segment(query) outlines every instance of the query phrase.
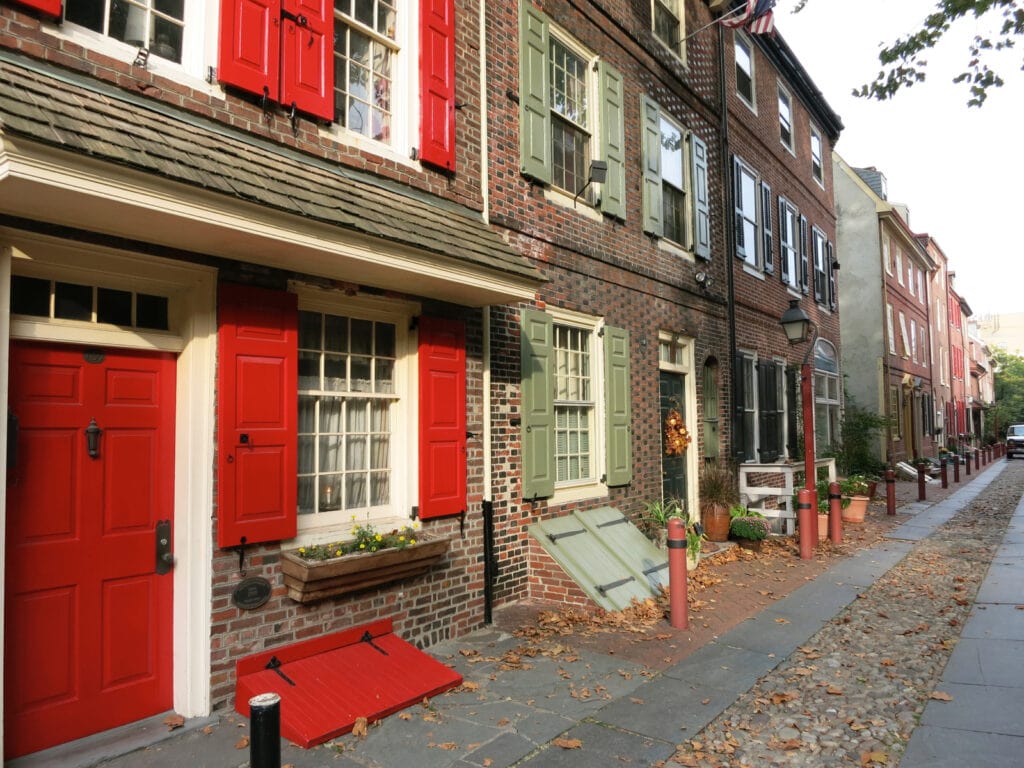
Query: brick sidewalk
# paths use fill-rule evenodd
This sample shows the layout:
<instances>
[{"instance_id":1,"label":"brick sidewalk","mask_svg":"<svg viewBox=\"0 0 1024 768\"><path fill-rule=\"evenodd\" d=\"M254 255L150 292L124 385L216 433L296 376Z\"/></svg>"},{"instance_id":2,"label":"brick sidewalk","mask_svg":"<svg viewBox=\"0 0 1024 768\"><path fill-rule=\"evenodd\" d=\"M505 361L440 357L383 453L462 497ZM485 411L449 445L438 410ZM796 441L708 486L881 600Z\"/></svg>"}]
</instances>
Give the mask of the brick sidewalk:
<instances>
[{"instance_id":1,"label":"brick sidewalk","mask_svg":"<svg viewBox=\"0 0 1024 768\"><path fill-rule=\"evenodd\" d=\"M567 610L563 606L530 601L525 601L496 609L493 618L495 628L511 633L529 635L530 628L538 628L543 614L546 631L562 629L578 650L609 654L660 671L685 658L710 641L820 575L839 560L865 548L881 544L889 531L906 520L911 511L907 507L918 502L918 482L897 479L895 486L897 515L886 515L885 482L879 483L875 499L870 503L864 524L843 524L843 542L837 546L827 541L817 546L812 559L801 561L796 537L775 540L758 555L741 552L729 555L707 557L690 579L689 594L690 601L689 628L676 631L665 618L654 623L637 621L631 628L619 628L598 620L572 621L582 612ZM941 501L990 468L991 463L967 477L961 465L960 483L955 483L949 472L947 489L942 489L939 481L926 485L926 505Z\"/></svg>"}]
</instances>

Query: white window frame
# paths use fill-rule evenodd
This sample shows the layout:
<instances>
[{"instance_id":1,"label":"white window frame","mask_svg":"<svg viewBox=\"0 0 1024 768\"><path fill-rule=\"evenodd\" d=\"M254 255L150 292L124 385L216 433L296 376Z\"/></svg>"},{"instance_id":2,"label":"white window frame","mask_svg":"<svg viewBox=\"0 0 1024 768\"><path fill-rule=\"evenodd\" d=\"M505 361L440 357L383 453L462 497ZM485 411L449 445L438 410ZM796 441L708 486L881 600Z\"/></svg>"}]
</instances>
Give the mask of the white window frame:
<instances>
[{"instance_id":1,"label":"white window frame","mask_svg":"<svg viewBox=\"0 0 1024 768\"><path fill-rule=\"evenodd\" d=\"M892 277L893 274L893 269L891 259L891 242L889 237L884 237L882 243L882 255L885 272Z\"/></svg>"},{"instance_id":2,"label":"white window frame","mask_svg":"<svg viewBox=\"0 0 1024 768\"><path fill-rule=\"evenodd\" d=\"M199 0L184 0L182 55L180 64L151 53L146 64L147 71L187 85L206 94L217 93L221 88L206 81L208 61L216 61L219 41L219 3L203 3ZM45 20L43 27L56 36L70 41L90 50L120 61L130 63L135 60L139 48L120 41L110 36L70 22L56 24Z\"/></svg>"},{"instance_id":3,"label":"white window frame","mask_svg":"<svg viewBox=\"0 0 1024 768\"><path fill-rule=\"evenodd\" d=\"M902 345L901 344L903 358L909 358L911 349L910 344L907 319L903 311L901 309L898 314L900 326Z\"/></svg>"},{"instance_id":4,"label":"white window frame","mask_svg":"<svg viewBox=\"0 0 1024 768\"><path fill-rule=\"evenodd\" d=\"M355 525L370 524L379 529L409 524L418 491L417 435L418 431L418 372L415 334L409 330L413 320L421 311L420 305L414 302L365 296L347 296L335 290L323 289L293 281L288 289L298 295L299 310L338 315L393 324L395 328L394 404L389 415L391 428L391 470L390 505L355 511L342 509L298 515L298 532L294 544L305 545L349 538ZM410 436L407 440L395 439L400 435Z\"/></svg>"},{"instance_id":5,"label":"white window frame","mask_svg":"<svg viewBox=\"0 0 1024 768\"><path fill-rule=\"evenodd\" d=\"M736 76L736 92L740 99L756 114L757 110L757 105L756 71L754 55L754 48L751 41L737 31L734 35L734 76ZM748 98L740 89L738 73L741 68L739 53L741 49L749 64L749 71L743 67L744 73L748 75L750 83L750 97Z\"/></svg>"},{"instance_id":6,"label":"white window frame","mask_svg":"<svg viewBox=\"0 0 1024 768\"><path fill-rule=\"evenodd\" d=\"M814 391L814 414L815 450L816 456L831 447L838 438L842 391L840 374L838 370L839 359L833 344L820 338L815 344ZM820 367L817 363L819 357L825 357L824 351L829 351L828 359L833 361L837 370L833 371ZM822 427L819 409L824 409L827 416L824 426L826 438L822 439ZM835 390L835 397L829 394L830 388Z\"/></svg>"},{"instance_id":7,"label":"white window frame","mask_svg":"<svg viewBox=\"0 0 1024 768\"><path fill-rule=\"evenodd\" d=\"M918 332L916 320L911 317L910 323L911 360L914 364L918 363Z\"/></svg>"},{"instance_id":8,"label":"white window frame","mask_svg":"<svg viewBox=\"0 0 1024 768\"><path fill-rule=\"evenodd\" d=\"M822 134L820 130L814 125L810 124L810 137L809 141L810 147L811 176L818 185L824 188L824 177L825 173L823 160L824 144Z\"/></svg>"},{"instance_id":9,"label":"white window frame","mask_svg":"<svg viewBox=\"0 0 1024 768\"><path fill-rule=\"evenodd\" d=\"M685 9L683 0L651 0L651 29L654 36L659 42L675 56L686 63L686 28ZM666 41L657 33L656 24L658 6L663 7L667 13L678 21L677 39L673 41Z\"/></svg>"},{"instance_id":10,"label":"white window frame","mask_svg":"<svg viewBox=\"0 0 1024 768\"><path fill-rule=\"evenodd\" d=\"M591 442L590 449L592 458L589 477L578 480L555 482L555 491L550 504L561 504L588 498L607 496L609 487L601 480L605 475L605 395L603 343L601 343L601 333L605 325L604 318L549 306L545 311L551 316L553 325L552 352L555 360L552 375L557 388L557 351L554 335L558 326L565 326L589 332L591 383L591 393L593 424L591 430ZM552 412L557 420L557 399ZM557 425L554 430L557 443ZM557 479L557 455L555 459Z\"/></svg>"},{"instance_id":11,"label":"white window frame","mask_svg":"<svg viewBox=\"0 0 1024 768\"><path fill-rule=\"evenodd\" d=\"M795 291L799 291L800 279L800 257L799 252L800 222L799 211L787 198L780 198L782 205L786 209L784 214L780 213L780 269L784 261L788 268L787 286ZM789 239L783 237L783 233L788 233ZM783 218L787 219L787 223L783 227Z\"/></svg>"},{"instance_id":12,"label":"white window frame","mask_svg":"<svg viewBox=\"0 0 1024 768\"><path fill-rule=\"evenodd\" d=\"M886 307L886 316L888 336L888 347L889 353L895 355L896 353L896 340L895 333L894 310L893 306L887 302Z\"/></svg>"},{"instance_id":13,"label":"white window frame","mask_svg":"<svg viewBox=\"0 0 1024 768\"><path fill-rule=\"evenodd\" d=\"M913 263L908 260L907 273L907 280L908 290L911 297L916 297L916 286L915 267Z\"/></svg>"},{"instance_id":14,"label":"white window frame","mask_svg":"<svg viewBox=\"0 0 1024 768\"><path fill-rule=\"evenodd\" d=\"M743 388L744 402L739 404L745 422L749 420L750 441L754 458L742 463L757 463L760 443L759 414L760 409L758 379L758 365L759 359L756 353L741 351L742 365L739 375L743 377ZM747 430L746 422L743 431Z\"/></svg>"},{"instance_id":15,"label":"white window frame","mask_svg":"<svg viewBox=\"0 0 1024 768\"><path fill-rule=\"evenodd\" d=\"M816 302L823 306L829 306L829 279L827 259L827 238L824 232L814 224L811 231L813 270L816 278L820 274L821 284L821 295L817 296L817 279L813 280L812 287Z\"/></svg>"},{"instance_id":16,"label":"white window frame","mask_svg":"<svg viewBox=\"0 0 1024 768\"><path fill-rule=\"evenodd\" d=\"M899 285L904 287L904 278L903 267L902 250L899 245L895 245L893 251L894 269Z\"/></svg>"},{"instance_id":17,"label":"white window frame","mask_svg":"<svg viewBox=\"0 0 1024 768\"><path fill-rule=\"evenodd\" d=\"M760 195L760 178L755 170L740 158L736 156L734 166L734 207L733 216L734 226L738 224L741 217L746 224L751 225L753 230L753 248L745 241L743 248L743 258L744 264L756 270L762 268L763 264L761 223L762 219ZM736 184L738 174L748 176L752 183L753 209L748 209L746 200L741 194L743 184ZM740 247L737 239L736 247L738 256Z\"/></svg>"},{"instance_id":18,"label":"white window frame","mask_svg":"<svg viewBox=\"0 0 1024 768\"><path fill-rule=\"evenodd\" d=\"M404 3L396 1L396 28L394 41L386 41L394 50L392 57L392 114L390 141L377 140L343 126L336 120L323 131L337 141L364 151L371 152L410 167L417 167L411 159L413 148L418 145L420 121L419 64L419 3ZM334 9L331 1L336 35L340 28L350 26L349 22ZM375 40L384 42L386 38L353 21L352 25Z\"/></svg>"},{"instance_id":19,"label":"white window frame","mask_svg":"<svg viewBox=\"0 0 1024 768\"><path fill-rule=\"evenodd\" d=\"M681 248L685 251L692 252L694 236L694 206L691 161L691 133L670 115L663 110L660 114L659 129L662 141L661 174L664 201L664 188L666 184L680 191L683 197L683 240L677 240L663 233L664 240ZM665 123L679 133L681 142L679 152L682 162L681 172L683 185L681 188L667 179L664 146L666 135L663 129ZM667 227L667 222L663 220L663 228Z\"/></svg>"},{"instance_id":20,"label":"white window frame","mask_svg":"<svg viewBox=\"0 0 1024 768\"><path fill-rule=\"evenodd\" d=\"M780 136L780 142L791 154L795 154L794 145L793 101L789 91L779 83L778 88L778 104ZM784 131L788 130L789 138L787 143ZM783 115L783 108L785 107L785 115Z\"/></svg>"}]
</instances>

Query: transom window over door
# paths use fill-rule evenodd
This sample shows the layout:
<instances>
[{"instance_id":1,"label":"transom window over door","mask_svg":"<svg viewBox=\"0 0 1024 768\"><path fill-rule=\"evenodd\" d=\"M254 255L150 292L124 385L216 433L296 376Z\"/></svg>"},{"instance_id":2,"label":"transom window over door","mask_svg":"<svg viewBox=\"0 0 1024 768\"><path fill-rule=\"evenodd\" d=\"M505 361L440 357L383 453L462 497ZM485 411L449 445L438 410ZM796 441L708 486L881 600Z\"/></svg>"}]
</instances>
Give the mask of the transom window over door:
<instances>
[{"instance_id":1,"label":"transom window over door","mask_svg":"<svg viewBox=\"0 0 1024 768\"><path fill-rule=\"evenodd\" d=\"M549 54L551 91L552 128L553 184L575 195L583 187L588 177L590 154L590 141L588 103L587 61L552 35Z\"/></svg>"},{"instance_id":2,"label":"transom window over door","mask_svg":"<svg viewBox=\"0 0 1024 768\"><path fill-rule=\"evenodd\" d=\"M311 311L301 311L299 321L298 510L301 516L343 511L349 514L390 507L392 503L394 411L398 401L395 373L397 357L396 324Z\"/></svg>"},{"instance_id":3,"label":"transom window over door","mask_svg":"<svg viewBox=\"0 0 1024 768\"><path fill-rule=\"evenodd\" d=\"M588 329L559 325L554 325L555 372L555 445L556 482L586 481L593 478L592 437L595 405L592 392L591 333Z\"/></svg>"},{"instance_id":4,"label":"transom window over door","mask_svg":"<svg viewBox=\"0 0 1024 768\"><path fill-rule=\"evenodd\" d=\"M181 64L185 29L185 0L66 0L64 20L135 47L148 48L151 54Z\"/></svg>"},{"instance_id":5,"label":"transom window over door","mask_svg":"<svg viewBox=\"0 0 1024 768\"><path fill-rule=\"evenodd\" d=\"M396 5L383 0L335 0L336 25L334 39L335 71L335 112L338 123L352 131L389 144L392 137L392 105L394 85L394 71L399 50L396 35Z\"/></svg>"}]
</instances>

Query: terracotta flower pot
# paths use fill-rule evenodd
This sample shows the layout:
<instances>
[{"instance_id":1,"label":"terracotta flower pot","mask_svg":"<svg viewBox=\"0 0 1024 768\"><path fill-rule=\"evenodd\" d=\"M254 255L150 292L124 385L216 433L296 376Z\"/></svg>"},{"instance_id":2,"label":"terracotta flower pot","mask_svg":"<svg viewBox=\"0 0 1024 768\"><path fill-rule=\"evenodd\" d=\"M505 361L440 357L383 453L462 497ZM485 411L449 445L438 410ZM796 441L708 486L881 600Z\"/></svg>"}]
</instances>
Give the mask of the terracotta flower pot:
<instances>
[{"instance_id":1,"label":"terracotta flower pot","mask_svg":"<svg viewBox=\"0 0 1024 768\"><path fill-rule=\"evenodd\" d=\"M736 541L739 547L754 552L760 552L762 546L763 540L755 540L738 538Z\"/></svg>"},{"instance_id":2,"label":"terracotta flower pot","mask_svg":"<svg viewBox=\"0 0 1024 768\"><path fill-rule=\"evenodd\" d=\"M702 509L702 521L706 538L711 541L718 542L728 541L731 518L728 507L717 504L709 504Z\"/></svg>"},{"instance_id":3,"label":"terracotta flower pot","mask_svg":"<svg viewBox=\"0 0 1024 768\"><path fill-rule=\"evenodd\" d=\"M868 496L853 496L846 508L843 508L841 517L844 522L852 523L856 524L865 522L864 521L869 498Z\"/></svg>"}]
</instances>

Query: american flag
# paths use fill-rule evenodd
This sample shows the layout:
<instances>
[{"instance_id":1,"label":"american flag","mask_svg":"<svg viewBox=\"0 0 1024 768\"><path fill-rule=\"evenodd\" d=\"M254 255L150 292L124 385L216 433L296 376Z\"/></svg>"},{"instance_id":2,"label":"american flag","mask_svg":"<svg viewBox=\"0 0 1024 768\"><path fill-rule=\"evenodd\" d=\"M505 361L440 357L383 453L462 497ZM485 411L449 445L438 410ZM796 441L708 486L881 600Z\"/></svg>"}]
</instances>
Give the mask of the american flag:
<instances>
[{"instance_id":1,"label":"american flag","mask_svg":"<svg viewBox=\"0 0 1024 768\"><path fill-rule=\"evenodd\" d=\"M771 34L774 29L774 21L772 9L776 5L776 0L746 0L745 5L738 14L723 17L721 24L729 28L744 28L752 34Z\"/></svg>"}]
</instances>

